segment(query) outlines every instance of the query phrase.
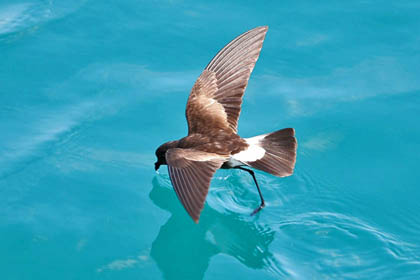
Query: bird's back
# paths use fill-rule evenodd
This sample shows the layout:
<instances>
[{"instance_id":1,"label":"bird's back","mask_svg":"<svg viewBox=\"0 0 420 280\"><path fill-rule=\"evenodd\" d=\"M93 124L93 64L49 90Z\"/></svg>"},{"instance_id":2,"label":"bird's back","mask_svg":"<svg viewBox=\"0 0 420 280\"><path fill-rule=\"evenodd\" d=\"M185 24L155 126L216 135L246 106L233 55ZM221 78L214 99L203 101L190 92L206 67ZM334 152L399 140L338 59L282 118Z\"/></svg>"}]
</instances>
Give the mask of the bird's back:
<instances>
[{"instance_id":1,"label":"bird's back","mask_svg":"<svg viewBox=\"0 0 420 280\"><path fill-rule=\"evenodd\" d=\"M178 148L188 149L193 148L196 150L206 152L229 156L239 152L246 149L248 145L245 140L238 135L233 133L226 132L222 130L218 130L211 133L205 134L192 134L180 139L178 144Z\"/></svg>"}]
</instances>

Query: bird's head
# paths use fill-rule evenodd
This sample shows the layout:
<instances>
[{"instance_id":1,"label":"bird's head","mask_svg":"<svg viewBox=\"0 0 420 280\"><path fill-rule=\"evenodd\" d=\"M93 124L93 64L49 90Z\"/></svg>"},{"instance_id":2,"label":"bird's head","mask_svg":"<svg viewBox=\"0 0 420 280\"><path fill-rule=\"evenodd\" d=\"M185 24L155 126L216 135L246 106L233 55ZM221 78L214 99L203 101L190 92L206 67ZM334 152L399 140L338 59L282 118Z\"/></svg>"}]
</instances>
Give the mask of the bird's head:
<instances>
[{"instance_id":1,"label":"bird's head","mask_svg":"<svg viewBox=\"0 0 420 280\"><path fill-rule=\"evenodd\" d=\"M171 141L163 144L157 148L155 154L157 158L157 162L155 162L155 170L157 171L161 165L165 165L167 164L166 159L166 154L167 150L171 149L176 147L177 141Z\"/></svg>"}]
</instances>

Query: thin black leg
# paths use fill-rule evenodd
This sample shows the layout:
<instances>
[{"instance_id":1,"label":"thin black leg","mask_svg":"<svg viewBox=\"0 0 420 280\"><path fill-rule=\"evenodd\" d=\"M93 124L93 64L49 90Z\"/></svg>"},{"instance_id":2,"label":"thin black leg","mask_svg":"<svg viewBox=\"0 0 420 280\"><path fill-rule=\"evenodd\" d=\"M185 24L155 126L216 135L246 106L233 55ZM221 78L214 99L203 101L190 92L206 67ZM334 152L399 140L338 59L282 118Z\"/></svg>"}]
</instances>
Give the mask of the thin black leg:
<instances>
[{"instance_id":1,"label":"thin black leg","mask_svg":"<svg viewBox=\"0 0 420 280\"><path fill-rule=\"evenodd\" d=\"M257 187L261 201L261 203L259 207L254 210L251 214L251 216L254 215L260 211L265 206L265 202L263 197L259 186L257 181L253 170L241 167L241 166L235 168L240 169L246 171L252 176L255 183Z\"/></svg>"}]
</instances>

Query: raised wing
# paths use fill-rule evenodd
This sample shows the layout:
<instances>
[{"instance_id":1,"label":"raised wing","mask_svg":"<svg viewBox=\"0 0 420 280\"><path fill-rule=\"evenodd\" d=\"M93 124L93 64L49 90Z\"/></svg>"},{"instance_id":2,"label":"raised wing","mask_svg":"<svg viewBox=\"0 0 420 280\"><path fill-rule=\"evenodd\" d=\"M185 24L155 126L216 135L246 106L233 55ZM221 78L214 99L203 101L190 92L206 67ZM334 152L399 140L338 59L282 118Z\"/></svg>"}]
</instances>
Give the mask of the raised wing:
<instances>
[{"instance_id":1,"label":"raised wing","mask_svg":"<svg viewBox=\"0 0 420 280\"><path fill-rule=\"evenodd\" d=\"M251 73L259 56L268 27L258 27L242 34L220 50L207 66L195 83L189 97L186 110L186 115L189 128L189 134L197 133L206 134L209 130L216 129L221 129L230 132L237 133L237 122L241 111L242 97L245 91Z\"/></svg>"},{"instance_id":2,"label":"raised wing","mask_svg":"<svg viewBox=\"0 0 420 280\"><path fill-rule=\"evenodd\" d=\"M175 148L167 150L166 157L170 178L173 186L179 199L188 213L195 222L198 223L201 211L203 208L210 184L210 182L216 170L220 168L226 158L217 154L203 152L191 149L185 149Z\"/></svg>"}]
</instances>

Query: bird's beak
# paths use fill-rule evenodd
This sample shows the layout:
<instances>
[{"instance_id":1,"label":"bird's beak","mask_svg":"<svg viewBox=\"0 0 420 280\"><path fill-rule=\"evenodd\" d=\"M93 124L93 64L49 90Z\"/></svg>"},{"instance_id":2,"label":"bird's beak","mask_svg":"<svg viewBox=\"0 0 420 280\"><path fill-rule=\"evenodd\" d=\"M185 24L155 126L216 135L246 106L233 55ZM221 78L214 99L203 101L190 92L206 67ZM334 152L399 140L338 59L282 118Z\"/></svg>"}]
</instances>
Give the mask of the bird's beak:
<instances>
[{"instance_id":1,"label":"bird's beak","mask_svg":"<svg viewBox=\"0 0 420 280\"><path fill-rule=\"evenodd\" d=\"M159 168L161 164L158 162L156 162L155 165L155 170L156 172Z\"/></svg>"}]
</instances>

